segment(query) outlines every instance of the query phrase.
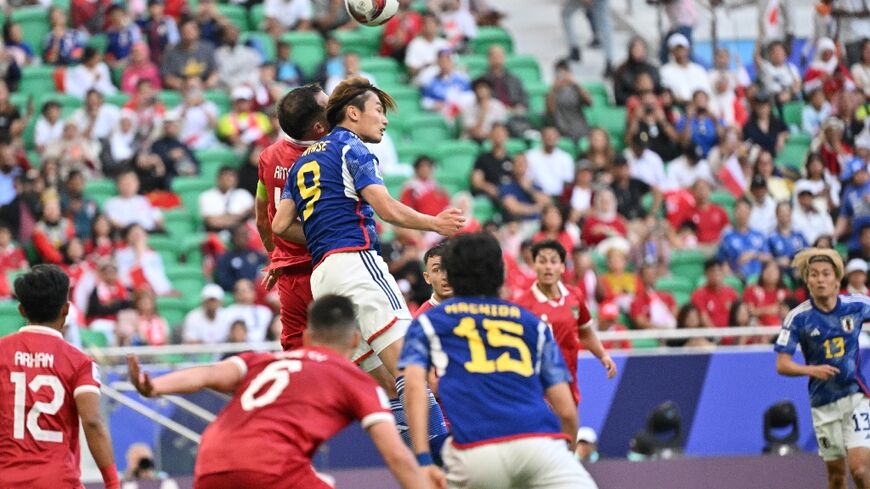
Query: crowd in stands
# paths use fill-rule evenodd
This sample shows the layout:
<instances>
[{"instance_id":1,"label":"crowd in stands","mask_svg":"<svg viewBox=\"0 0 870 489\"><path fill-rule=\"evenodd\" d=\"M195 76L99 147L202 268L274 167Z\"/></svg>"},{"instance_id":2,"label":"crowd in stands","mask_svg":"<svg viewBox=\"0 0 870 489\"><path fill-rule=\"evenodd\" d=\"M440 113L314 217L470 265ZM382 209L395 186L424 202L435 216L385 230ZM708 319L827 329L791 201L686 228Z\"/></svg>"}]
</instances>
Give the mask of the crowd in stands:
<instances>
[{"instance_id":1,"label":"crowd in stands","mask_svg":"<svg viewBox=\"0 0 870 489\"><path fill-rule=\"evenodd\" d=\"M497 25L502 15L481 0L402 0L399 13L380 29L361 27L349 19L341 0L185 1L124 2L71 0L67 9L50 2L7 2L0 72L0 299L10 299L14 274L36 262L61 264L73 279L71 320L92 342L125 345L272 340L280 328L276 297L260 285L267 257L253 221L259 152L281 136L273 105L289 88L316 81L329 93L346 76L364 76L398 97L400 107L383 142L370 146L379 159L389 190L405 204L433 216L452 204L470 217L465 231L487 230L499 237L508 273L504 296L517 297L534 283L530 249L535 240L555 239L570 253L565 281L583 290L600 330L778 325L789 309L808 295L788 265L796 251L808 246L835 247L850 259L843 290L865 294L870 242L870 40L831 38L822 30L800 61L792 35L761 34L750 65L742 66L726 48L715 51L711 67L696 61L689 17L668 11L672 24L658 60L642 38L632 38L622 55L615 55L596 0L591 7L607 57L611 85L577 82L572 72L582 57L574 39L547 86L534 59L513 53L512 39ZM412 308L428 299L420 258L439 236L382 226L382 252ZM667 344L710 347L719 342L697 338ZM723 339L724 344L767 342L761 338ZM680 8L694 8L692 0L679 0Z\"/></svg>"}]
</instances>

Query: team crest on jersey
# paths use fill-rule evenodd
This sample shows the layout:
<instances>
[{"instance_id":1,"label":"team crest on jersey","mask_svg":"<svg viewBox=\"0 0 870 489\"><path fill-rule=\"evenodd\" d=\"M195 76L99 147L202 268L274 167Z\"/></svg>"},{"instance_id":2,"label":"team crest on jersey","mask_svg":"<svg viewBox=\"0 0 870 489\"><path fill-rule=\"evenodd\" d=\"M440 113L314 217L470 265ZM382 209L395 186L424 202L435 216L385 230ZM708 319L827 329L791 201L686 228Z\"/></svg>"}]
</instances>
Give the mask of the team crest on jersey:
<instances>
[{"instance_id":1,"label":"team crest on jersey","mask_svg":"<svg viewBox=\"0 0 870 489\"><path fill-rule=\"evenodd\" d=\"M848 333L852 332L854 329L854 321L852 316L845 316L847 317L841 318L841 325L844 331Z\"/></svg>"}]
</instances>

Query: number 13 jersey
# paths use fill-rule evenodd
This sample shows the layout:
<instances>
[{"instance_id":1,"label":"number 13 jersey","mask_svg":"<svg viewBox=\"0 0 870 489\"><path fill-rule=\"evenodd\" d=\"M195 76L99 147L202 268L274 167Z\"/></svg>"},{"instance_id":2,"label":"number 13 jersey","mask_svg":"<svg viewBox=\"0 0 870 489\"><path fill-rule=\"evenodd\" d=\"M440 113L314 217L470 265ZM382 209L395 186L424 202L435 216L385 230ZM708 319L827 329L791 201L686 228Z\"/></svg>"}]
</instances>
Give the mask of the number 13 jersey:
<instances>
[{"instance_id":1,"label":"number 13 jersey","mask_svg":"<svg viewBox=\"0 0 870 489\"><path fill-rule=\"evenodd\" d=\"M354 133L342 127L336 127L326 136L309 147L289 172L282 199L293 199L302 222L308 247L315 268L327 255L338 252L359 251L371 249L379 252L380 247L372 207L362 199L360 192L369 185L383 185L376 158Z\"/></svg>"},{"instance_id":2,"label":"number 13 jersey","mask_svg":"<svg viewBox=\"0 0 870 489\"><path fill-rule=\"evenodd\" d=\"M548 326L530 312L512 303L494 298L457 297L449 300L419 316L411 323L405 338L399 364L400 369L415 364L427 369L433 365L439 377L439 391L442 407L451 424L455 447L464 448L528 437L563 437L560 421L544 400L545 390L559 383L571 383L571 377Z\"/></svg>"},{"instance_id":3,"label":"number 13 jersey","mask_svg":"<svg viewBox=\"0 0 870 489\"><path fill-rule=\"evenodd\" d=\"M75 400L77 395L87 392L99 394L100 382L98 369L91 359L65 341L59 331L43 326L25 326L17 333L0 339L0 487L7 488L81 487L79 461L79 418Z\"/></svg>"}]
</instances>

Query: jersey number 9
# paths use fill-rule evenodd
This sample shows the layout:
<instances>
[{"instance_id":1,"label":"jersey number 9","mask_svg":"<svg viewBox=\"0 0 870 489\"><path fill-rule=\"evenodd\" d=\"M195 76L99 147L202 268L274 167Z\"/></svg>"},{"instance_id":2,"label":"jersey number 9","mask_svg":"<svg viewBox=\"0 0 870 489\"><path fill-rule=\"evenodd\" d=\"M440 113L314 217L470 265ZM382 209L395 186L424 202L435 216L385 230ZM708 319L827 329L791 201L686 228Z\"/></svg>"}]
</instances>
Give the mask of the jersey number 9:
<instances>
[{"instance_id":1,"label":"jersey number 9","mask_svg":"<svg viewBox=\"0 0 870 489\"><path fill-rule=\"evenodd\" d=\"M313 160L304 164L299 170L297 174L297 184L302 200L306 201L304 209L302 213L302 219L306 220L310 217L314 210L315 203L321 197L320 180L320 167L318 162ZM306 176L311 173L311 185L306 180Z\"/></svg>"},{"instance_id":2,"label":"jersey number 9","mask_svg":"<svg viewBox=\"0 0 870 489\"><path fill-rule=\"evenodd\" d=\"M467 339L469 345L471 360L464 364L467 371L473 373L511 372L529 378L533 373L533 369L530 352L528 347L520 336L523 332L523 325L514 322L501 320L483 319L481 324L486 331L486 339L485 343L478 330L476 320L470 316L462 319L457 327L453 330L456 335ZM488 358L488 349L504 347L515 349L519 358L515 358L508 352L504 352L494 360Z\"/></svg>"}]
</instances>

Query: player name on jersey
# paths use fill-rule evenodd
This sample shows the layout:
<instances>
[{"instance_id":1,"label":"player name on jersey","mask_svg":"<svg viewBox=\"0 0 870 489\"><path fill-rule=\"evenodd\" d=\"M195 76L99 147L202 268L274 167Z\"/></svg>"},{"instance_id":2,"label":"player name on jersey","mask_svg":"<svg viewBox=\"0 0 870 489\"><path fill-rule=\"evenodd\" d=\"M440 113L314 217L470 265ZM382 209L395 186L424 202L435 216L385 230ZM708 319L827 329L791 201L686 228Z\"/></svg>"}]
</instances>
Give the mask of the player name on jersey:
<instances>
[{"instance_id":1,"label":"player name on jersey","mask_svg":"<svg viewBox=\"0 0 870 489\"><path fill-rule=\"evenodd\" d=\"M274 178L280 180L285 181L290 170L289 168L281 166L275 166Z\"/></svg>"},{"instance_id":2,"label":"player name on jersey","mask_svg":"<svg viewBox=\"0 0 870 489\"><path fill-rule=\"evenodd\" d=\"M302 156L305 156L313 152L317 152L324 151L328 145L329 141L319 141L314 143L310 146L304 151Z\"/></svg>"},{"instance_id":3,"label":"player name on jersey","mask_svg":"<svg viewBox=\"0 0 870 489\"><path fill-rule=\"evenodd\" d=\"M521 313L519 308L515 306L492 304L480 304L461 302L457 302L445 306L445 312L449 314L479 314L491 316L516 319L521 317Z\"/></svg>"},{"instance_id":4,"label":"player name on jersey","mask_svg":"<svg viewBox=\"0 0 870 489\"><path fill-rule=\"evenodd\" d=\"M50 353L40 352L31 353L29 352L16 351L14 355L14 362L15 366L20 366L30 368L50 368L54 367L54 355Z\"/></svg>"}]
</instances>

